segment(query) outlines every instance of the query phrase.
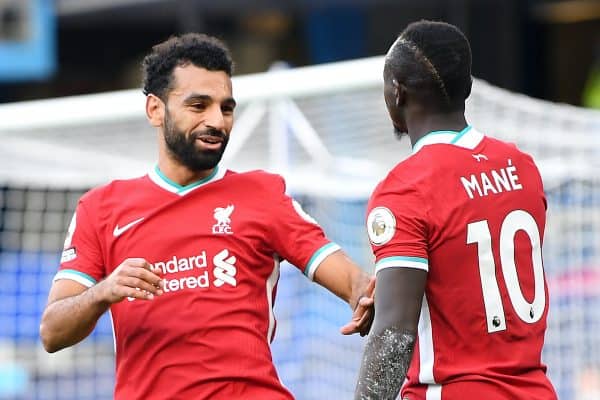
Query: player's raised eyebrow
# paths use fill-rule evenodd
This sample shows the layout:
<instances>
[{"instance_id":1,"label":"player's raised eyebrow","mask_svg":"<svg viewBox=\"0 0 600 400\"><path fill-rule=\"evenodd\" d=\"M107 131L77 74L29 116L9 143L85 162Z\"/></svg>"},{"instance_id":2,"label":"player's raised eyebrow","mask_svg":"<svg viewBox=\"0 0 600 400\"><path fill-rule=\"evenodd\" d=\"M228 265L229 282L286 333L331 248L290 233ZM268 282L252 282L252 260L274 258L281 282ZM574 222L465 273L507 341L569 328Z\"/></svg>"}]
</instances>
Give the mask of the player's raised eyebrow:
<instances>
[{"instance_id":1,"label":"player's raised eyebrow","mask_svg":"<svg viewBox=\"0 0 600 400\"><path fill-rule=\"evenodd\" d=\"M193 93L184 99L184 104L192 104L198 102L211 102L215 100L212 96L203 94ZM233 107L235 107L237 103L233 97L227 97L220 103L230 105Z\"/></svg>"}]
</instances>

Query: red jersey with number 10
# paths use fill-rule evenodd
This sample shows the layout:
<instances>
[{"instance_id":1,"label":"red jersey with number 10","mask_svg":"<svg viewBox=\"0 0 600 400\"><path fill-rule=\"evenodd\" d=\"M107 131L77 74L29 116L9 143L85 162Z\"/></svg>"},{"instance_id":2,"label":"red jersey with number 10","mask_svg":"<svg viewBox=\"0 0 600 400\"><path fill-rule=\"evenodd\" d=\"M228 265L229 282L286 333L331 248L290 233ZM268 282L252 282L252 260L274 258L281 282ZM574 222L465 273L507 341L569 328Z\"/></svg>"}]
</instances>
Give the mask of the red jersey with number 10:
<instances>
[{"instance_id":1,"label":"red jersey with number 10","mask_svg":"<svg viewBox=\"0 0 600 400\"><path fill-rule=\"evenodd\" d=\"M428 272L418 329L418 339L401 397L407 400L458 400L471 399L494 400L556 400L556 395L541 361L548 307L548 296L542 262L541 248L545 225L546 202L539 173L532 159L512 145L487 137L468 126L463 132L442 131L432 132L417 142L410 157L396 166L374 191L368 207L367 227L376 259L376 272L386 268L418 268Z\"/></svg>"},{"instance_id":2,"label":"red jersey with number 10","mask_svg":"<svg viewBox=\"0 0 600 400\"><path fill-rule=\"evenodd\" d=\"M213 175L202 181L183 187L170 181L156 168L147 176L131 180L117 181L89 192L81 198L67 237L60 270L55 279L73 279L89 287L108 275L127 258L143 258L161 270L164 281L164 294L152 300L126 299L111 306L116 348L116 377L115 398L124 400L137 399L265 399L290 400L292 396L279 380L273 364L269 343L276 333L273 308L281 258L288 260L311 278L322 260L340 248L327 240L321 229L286 193L282 177L261 172L237 173L216 169Z\"/></svg>"}]
</instances>

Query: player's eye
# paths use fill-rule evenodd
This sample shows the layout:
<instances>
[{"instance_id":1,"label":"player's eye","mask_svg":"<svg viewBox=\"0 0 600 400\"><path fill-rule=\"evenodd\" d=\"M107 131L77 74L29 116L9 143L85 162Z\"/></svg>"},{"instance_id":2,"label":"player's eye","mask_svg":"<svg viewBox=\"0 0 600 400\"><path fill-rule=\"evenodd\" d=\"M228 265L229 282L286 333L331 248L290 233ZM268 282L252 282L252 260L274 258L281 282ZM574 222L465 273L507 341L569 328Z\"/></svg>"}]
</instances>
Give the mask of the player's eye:
<instances>
[{"instance_id":1,"label":"player's eye","mask_svg":"<svg viewBox=\"0 0 600 400\"><path fill-rule=\"evenodd\" d=\"M233 114L234 110L234 108L235 107L226 105L221 107L222 113L226 115L229 115Z\"/></svg>"},{"instance_id":2,"label":"player's eye","mask_svg":"<svg viewBox=\"0 0 600 400\"><path fill-rule=\"evenodd\" d=\"M191 106L194 110L201 111L205 110L207 108L206 104L202 103L193 103L195 104L191 104Z\"/></svg>"}]
</instances>

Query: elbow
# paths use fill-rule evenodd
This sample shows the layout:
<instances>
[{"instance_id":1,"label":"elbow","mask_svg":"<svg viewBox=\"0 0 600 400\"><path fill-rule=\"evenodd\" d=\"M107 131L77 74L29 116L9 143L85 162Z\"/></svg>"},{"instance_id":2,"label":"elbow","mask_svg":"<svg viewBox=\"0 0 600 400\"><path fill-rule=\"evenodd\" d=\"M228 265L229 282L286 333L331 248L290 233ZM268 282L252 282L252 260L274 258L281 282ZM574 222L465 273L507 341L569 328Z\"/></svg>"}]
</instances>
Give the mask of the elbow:
<instances>
[{"instance_id":1,"label":"elbow","mask_svg":"<svg viewBox=\"0 0 600 400\"><path fill-rule=\"evenodd\" d=\"M49 330L46 324L42 323L40 326L40 337L44 350L49 353L53 353L61 349L60 348L57 343L57 342Z\"/></svg>"},{"instance_id":2,"label":"elbow","mask_svg":"<svg viewBox=\"0 0 600 400\"><path fill-rule=\"evenodd\" d=\"M47 320L46 315L43 315L39 330L39 335L44 349L49 353L53 353L58 351L65 347L61 345L58 334L51 327Z\"/></svg>"},{"instance_id":3,"label":"elbow","mask_svg":"<svg viewBox=\"0 0 600 400\"><path fill-rule=\"evenodd\" d=\"M57 346L53 346L53 345L44 341L43 342L43 346L47 353L54 353L61 349L61 348Z\"/></svg>"}]
</instances>

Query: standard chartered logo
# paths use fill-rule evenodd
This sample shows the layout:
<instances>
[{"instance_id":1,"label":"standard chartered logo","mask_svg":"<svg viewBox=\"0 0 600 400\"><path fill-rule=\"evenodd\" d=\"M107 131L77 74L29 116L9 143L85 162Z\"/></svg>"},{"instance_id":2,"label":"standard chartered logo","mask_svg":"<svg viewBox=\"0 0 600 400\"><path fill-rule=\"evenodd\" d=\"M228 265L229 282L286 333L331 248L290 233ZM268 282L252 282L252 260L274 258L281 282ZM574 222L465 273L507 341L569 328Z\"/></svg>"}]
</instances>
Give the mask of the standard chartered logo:
<instances>
[{"instance_id":1,"label":"standard chartered logo","mask_svg":"<svg viewBox=\"0 0 600 400\"><path fill-rule=\"evenodd\" d=\"M227 249L226 248L213 257L213 262L215 266L214 271L214 275L216 279L214 281L215 286L220 287L226 283L234 287L235 287L237 283L235 277L237 270L235 266L236 258L235 256L229 256L229 253Z\"/></svg>"},{"instance_id":2,"label":"standard chartered logo","mask_svg":"<svg viewBox=\"0 0 600 400\"><path fill-rule=\"evenodd\" d=\"M210 282L207 251L201 251L199 254L190 256L172 256L168 259L164 261L157 261L152 264L154 268L159 268L162 272L165 294L186 289L205 289L210 287ZM213 257L213 285L218 288L226 284L236 288L237 283L236 278L237 269L235 265L237 260L235 256L230 254L227 249L223 249ZM128 301L134 301L136 298L128 297Z\"/></svg>"}]
</instances>

